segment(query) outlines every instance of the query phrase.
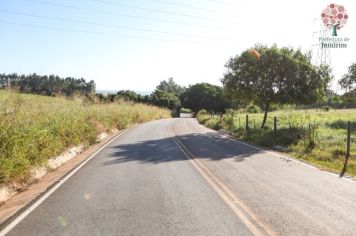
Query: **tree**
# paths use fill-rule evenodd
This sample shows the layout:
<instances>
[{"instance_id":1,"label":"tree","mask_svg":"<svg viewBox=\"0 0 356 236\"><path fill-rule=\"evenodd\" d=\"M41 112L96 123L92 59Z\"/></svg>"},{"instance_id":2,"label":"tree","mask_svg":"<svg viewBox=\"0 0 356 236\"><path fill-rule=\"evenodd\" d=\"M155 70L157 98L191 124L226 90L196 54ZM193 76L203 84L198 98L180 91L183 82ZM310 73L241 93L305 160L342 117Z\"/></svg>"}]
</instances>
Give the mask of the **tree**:
<instances>
[{"instance_id":1,"label":"tree","mask_svg":"<svg viewBox=\"0 0 356 236\"><path fill-rule=\"evenodd\" d=\"M345 93L341 96L341 100L345 103L350 104L356 104L356 89L354 89L350 91Z\"/></svg>"},{"instance_id":2,"label":"tree","mask_svg":"<svg viewBox=\"0 0 356 236\"><path fill-rule=\"evenodd\" d=\"M155 88L158 90L174 94L178 95L184 92L184 88L175 83L174 79L171 77L167 80L161 81L159 85Z\"/></svg>"},{"instance_id":3,"label":"tree","mask_svg":"<svg viewBox=\"0 0 356 236\"><path fill-rule=\"evenodd\" d=\"M159 90L155 90L151 95L151 100L153 104L158 106L165 107L166 107L172 110L180 109L181 105L181 103L178 97L174 94L164 91Z\"/></svg>"},{"instance_id":4,"label":"tree","mask_svg":"<svg viewBox=\"0 0 356 236\"><path fill-rule=\"evenodd\" d=\"M155 105L166 107L172 110L176 110L179 111L181 107L181 103L180 96L185 90L186 89L182 87L175 83L174 79L173 78L169 78L168 80L161 81L159 85L157 86L155 91L151 94L151 102Z\"/></svg>"},{"instance_id":5,"label":"tree","mask_svg":"<svg viewBox=\"0 0 356 236\"><path fill-rule=\"evenodd\" d=\"M300 49L296 50L289 48L282 48L280 49L275 46L269 47L259 45L255 48L260 54L260 58L252 57L248 50L239 55L230 59L226 65L228 70L222 81L223 85L228 97L233 100L246 104L253 103L260 106L264 111L264 117L261 125L262 129L265 125L269 108L272 103L296 103L309 104L317 101L323 97L327 88L327 85L332 78L330 68L326 66L315 67L311 63L311 53L303 54Z\"/></svg>"},{"instance_id":6,"label":"tree","mask_svg":"<svg viewBox=\"0 0 356 236\"><path fill-rule=\"evenodd\" d=\"M218 86L206 83L200 83L193 85L188 88L184 95L184 101L183 103L184 107L191 109L193 112L197 113L199 110L204 109L210 112L224 112L227 107L228 107L228 103L224 96L224 93L222 88Z\"/></svg>"},{"instance_id":7,"label":"tree","mask_svg":"<svg viewBox=\"0 0 356 236\"><path fill-rule=\"evenodd\" d=\"M341 98L344 103L349 103L353 104L356 103L356 63L355 63L350 66L349 65L348 71L339 81L340 86L347 91L343 94Z\"/></svg>"},{"instance_id":8,"label":"tree","mask_svg":"<svg viewBox=\"0 0 356 236\"><path fill-rule=\"evenodd\" d=\"M30 93L45 95L49 96L62 95L70 96L78 93L79 94L84 95L91 94L95 92L95 83L92 79L90 82L86 82L83 78L79 79L71 78L73 77L62 78L53 75L47 76L48 75L41 76L36 74L24 75L10 74L8 75L4 74L0 74L0 89L13 89L19 91L19 92Z\"/></svg>"},{"instance_id":9,"label":"tree","mask_svg":"<svg viewBox=\"0 0 356 236\"><path fill-rule=\"evenodd\" d=\"M351 91L355 89L356 89L356 63L355 63L348 67L348 73L344 75L343 76L339 82L340 86L347 91Z\"/></svg>"},{"instance_id":10,"label":"tree","mask_svg":"<svg viewBox=\"0 0 356 236\"><path fill-rule=\"evenodd\" d=\"M341 102L341 96L336 93L332 90L331 89L327 89L326 93L325 102L329 104L337 104Z\"/></svg>"},{"instance_id":11,"label":"tree","mask_svg":"<svg viewBox=\"0 0 356 236\"><path fill-rule=\"evenodd\" d=\"M133 91L129 90L122 90L118 91L116 95L117 95L117 99L122 99L126 101L141 102L143 99L141 95Z\"/></svg>"}]
</instances>

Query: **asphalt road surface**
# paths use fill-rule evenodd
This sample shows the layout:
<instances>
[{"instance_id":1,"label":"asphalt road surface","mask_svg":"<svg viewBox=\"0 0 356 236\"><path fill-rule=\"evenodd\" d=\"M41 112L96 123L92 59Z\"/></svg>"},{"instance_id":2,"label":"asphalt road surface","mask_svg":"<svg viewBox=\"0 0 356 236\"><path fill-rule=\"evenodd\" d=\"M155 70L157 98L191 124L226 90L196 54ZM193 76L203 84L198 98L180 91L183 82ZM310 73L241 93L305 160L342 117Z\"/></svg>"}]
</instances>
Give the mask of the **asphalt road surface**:
<instances>
[{"instance_id":1,"label":"asphalt road surface","mask_svg":"<svg viewBox=\"0 0 356 236\"><path fill-rule=\"evenodd\" d=\"M7 235L356 235L356 183L282 157L278 153L269 152L232 140L200 125L193 118L177 118L150 122L139 126L117 138L101 151L17 225Z\"/></svg>"}]
</instances>

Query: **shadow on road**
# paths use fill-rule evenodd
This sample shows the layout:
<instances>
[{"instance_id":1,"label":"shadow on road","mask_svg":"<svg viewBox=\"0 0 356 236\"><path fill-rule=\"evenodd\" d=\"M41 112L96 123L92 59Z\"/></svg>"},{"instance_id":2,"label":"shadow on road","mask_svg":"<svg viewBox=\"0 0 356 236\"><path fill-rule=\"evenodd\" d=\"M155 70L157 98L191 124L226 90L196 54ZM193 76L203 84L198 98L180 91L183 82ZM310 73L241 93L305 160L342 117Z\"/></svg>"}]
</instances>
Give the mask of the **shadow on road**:
<instances>
[{"instance_id":1,"label":"shadow on road","mask_svg":"<svg viewBox=\"0 0 356 236\"><path fill-rule=\"evenodd\" d=\"M172 139L168 137L161 139L144 141L131 144L124 144L111 147L115 150L108 158L109 160L104 164L107 165L118 164L133 161L145 163L157 164L165 162L178 161L186 160L185 157ZM199 133L190 134L186 135L176 136L196 158L217 161L228 158L232 158L238 162L242 161L246 158L250 157L255 154L260 153L261 151L220 136L212 132L203 134Z\"/></svg>"}]
</instances>

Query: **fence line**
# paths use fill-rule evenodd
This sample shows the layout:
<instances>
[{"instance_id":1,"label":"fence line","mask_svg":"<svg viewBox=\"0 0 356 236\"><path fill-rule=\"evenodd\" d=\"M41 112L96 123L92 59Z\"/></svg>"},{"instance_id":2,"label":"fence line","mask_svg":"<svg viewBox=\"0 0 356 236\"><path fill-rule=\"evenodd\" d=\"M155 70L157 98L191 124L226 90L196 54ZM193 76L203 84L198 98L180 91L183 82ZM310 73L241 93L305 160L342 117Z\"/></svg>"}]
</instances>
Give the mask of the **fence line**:
<instances>
[{"instance_id":1,"label":"fence line","mask_svg":"<svg viewBox=\"0 0 356 236\"><path fill-rule=\"evenodd\" d=\"M297 129L304 130L310 139L315 141L317 129L322 127L340 129L344 129L347 133L346 137L345 164L345 168L347 168L347 162L350 156L351 144L351 134L356 126L356 121L354 122L337 119L331 121L327 121L325 117L322 119L317 120L316 118L312 119L311 117L307 115L298 119L293 118L293 114L286 117L282 116L280 117L276 116L270 117L272 116L267 117L266 124L266 129L271 129L271 133L273 131L275 137L278 137L278 130L287 130L293 135ZM238 129L243 129L247 132L262 129L255 125L257 121L262 121L263 117L261 115L253 114L245 114L245 123L241 122L241 114L239 114L234 121L234 127ZM254 125L251 128L251 119Z\"/></svg>"}]
</instances>

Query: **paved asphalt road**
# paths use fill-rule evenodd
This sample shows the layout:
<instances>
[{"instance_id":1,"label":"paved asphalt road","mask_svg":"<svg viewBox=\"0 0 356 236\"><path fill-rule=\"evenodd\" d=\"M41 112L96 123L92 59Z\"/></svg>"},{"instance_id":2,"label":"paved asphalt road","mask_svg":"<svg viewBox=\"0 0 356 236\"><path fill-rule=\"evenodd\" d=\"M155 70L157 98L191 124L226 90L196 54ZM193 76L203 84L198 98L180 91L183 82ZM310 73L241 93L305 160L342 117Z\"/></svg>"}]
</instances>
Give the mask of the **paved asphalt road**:
<instances>
[{"instance_id":1,"label":"paved asphalt road","mask_svg":"<svg viewBox=\"0 0 356 236\"><path fill-rule=\"evenodd\" d=\"M255 235L356 235L356 183L338 177L259 149L226 138L200 125L193 118L182 118L155 121L144 124L122 135L100 152L12 230L8 235ZM187 154L195 156L195 160L187 158Z\"/></svg>"}]
</instances>

